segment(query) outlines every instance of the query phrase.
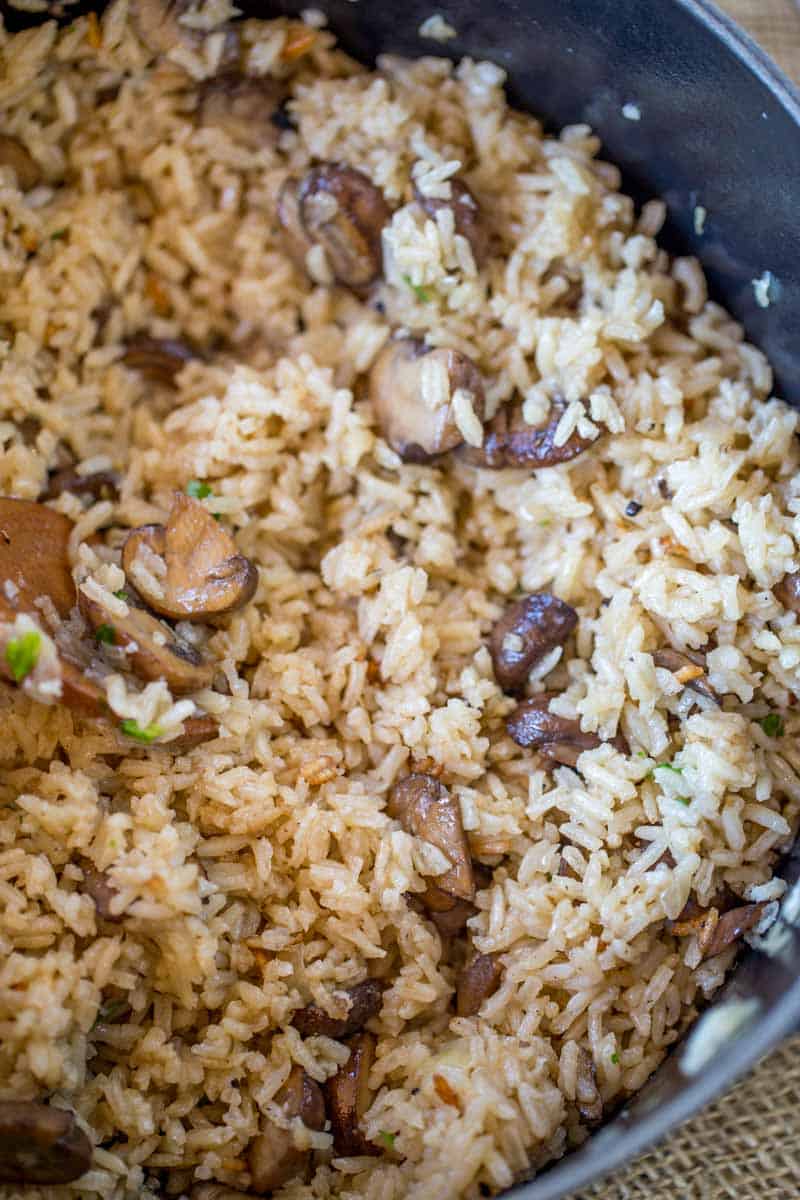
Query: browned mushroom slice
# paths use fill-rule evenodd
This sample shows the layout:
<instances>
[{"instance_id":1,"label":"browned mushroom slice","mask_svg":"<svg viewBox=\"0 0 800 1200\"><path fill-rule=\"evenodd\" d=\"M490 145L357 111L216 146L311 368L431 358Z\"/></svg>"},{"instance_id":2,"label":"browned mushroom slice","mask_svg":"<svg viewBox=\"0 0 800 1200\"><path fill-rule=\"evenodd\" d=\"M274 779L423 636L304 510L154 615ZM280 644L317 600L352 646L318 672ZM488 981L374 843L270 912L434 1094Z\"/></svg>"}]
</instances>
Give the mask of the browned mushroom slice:
<instances>
[{"instance_id":1,"label":"browned mushroom slice","mask_svg":"<svg viewBox=\"0 0 800 1200\"><path fill-rule=\"evenodd\" d=\"M87 717L99 717L107 714L108 708L105 692L98 682L87 675L79 665L68 660L62 654L61 661L61 703Z\"/></svg>"},{"instance_id":2,"label":"browned mushroom slice","mask_svg":"<svg viewBox=\"0 0 800 1200\"><path fill-rule=\"evenodd\" d=\"M775 597L785 608L794 613L800 613L800 571L784 575L772 589Z\"/></svg>"},{"instance_id":3,"label":"browned mushroom slice","mask_svg":"<svg viewBox=\"0 0 800 1200\"><path fill-rule=\"evenodd\" d=\"M303 1037L316 1036L324 1036L339 1040L344 1039L361 1030L369 1019L377 1015L381 1008L383 987L377 979L367 979L345 990L351 1004L347 1016L343 1018L335 1018L330 1016L322 1009L313 1003L294 1013L292 1023Z\"/></svg>"},{"instance_id":4,"label":"browned mushroom slice","mask_svg":"<svg viewBox=\"0 0 800 1200\"><path fill-rule=\"evenodd\" d=\"M366 1137L360 1127L360 1121L372 1103L373 1094L369 1084L369 1075L375 1056L375 1039L371 1034L361 1032L350 1041L350 1056L339 1072L325 1083L328 1114L330 1118L335 1152L342 1156L365 1155L377 1155L380 1151Z\"/></svg>"},{"instance_id":5,"label":"browned mushroom slice","mask_svg":"<svg viewBox=\"0 0 800 1200\"><path fill-rule=\"evenodd\" d=\"M226 71L207 80L200 86L197 112L201 126L219 128L234 141L252 150L276 144L281 131L272 120L272 116L285 97L285 86L268 76L246 76L234 71Z\"/></svg>"},{"instance_id":6,"label":"browned mushroom slice","mask_svg":"<svg viewBox=\"0 0 800 1200\"><path fill-rule=\"evenodd\" d=\"M248 1153L248 1162L253 1190L259 1194L270 1192L302 1173L311 1160L311 1151L297 1148L290 1130L285 1129L268 1120L262 1131L251 1143ZM324 1098L319 1085L298 1066L294 1066L286 1082L275 1096L275 1103L281 1107L287 1118L299 1117L309 1129L322 1130L325 1124L325 1111Z\"/></svg>"},{"instance_id":7,"label":"browned mushroom slice","mask_svg":"<svg viewBox=\"0 0 800 1200\"><path fill-rule=\"evenodd\" d=\"M198 621L232 612L247 603L256 591L258 571L249 559L238 553L232 537L200 502L178 492L166 525L150 525L134 529L128 536L122 550L122 565L127 575L150 608L164 616L191 621ZM164 573L157 592L151 585L148 574L144 575L137 568L137 559L141 555L145 564L153 558L164 561Z\"/></svg>"},{"instance_id":8,"label":"browned mushroom slice","mask_svg":"<svg viewBox=\"0 0 800 1200\"><path fill-rule=\"evenodd\" d=\"M310 170L300 182L297 197L300 223L311 242L324 248L328 264L336 281L348 287L359 288L367 286L380 275L382 268L381 232L391 219L391 213L381 191L361 172L347 165L336 163L324 163Z\"/></svg>"},{"instance_id":9,"label":"browned mushroom slice","mask_svg":"<svg viewBox=\"0 0 800 1200\"><path fill-rule=\"evenodd\" d=\"M185 753L216 737L219 732L219 726L217 720L208 714L200 714L186 718L183 723L183 733L163 744L163 748L173 754L180 754Z\"/></svg>"},{"instance_id":10,"label":"browned mushroom slice","mask_svg":"<svg viewBox=\"0 0 800 1200\"><path fill-rule=\"evenodd\" d=\"M463 969L458 978L456 998L456 1009L458 1017L471 1017L478 1013L484 1001L496 992L500 985L503 975L503 967L494 955L476 955Z\"/></svg>"},{"instance_id":11,"label":"browned mushroom slice","mask_svg":"<svg viewBox=\"0 0 800 1200\"><path fill-rule=\"evenodd\" d=\"M129 368L137 371L153 382L168 386L174 385L176 376L188 362L196 360L200 357L199 352L187 342L177 339L159 339L138 333L126 341L124 351L120 361Z\"/></svg>"},{"instance_id":12,"label":"browned mushroom slice","mask_svg":"<svg viewBox=\"0 0 800 1200\"><path fill-rule=\"evenodd\" d=\"M97 916L106 921L119 922L123 920L124 914L112 912L111 906L113 901L119 894L110 882L105 871L97 870L85 864L82 868L84 877L82 890L91 897L94 903Z\"/></svg>"},{"instance_id":13,"label":"browned mushroom slice","mask_svg":"<svg viewBox=\"0 0 800 1200\"><path fill-rule=\"evenodd\" d=\"M459 177L454 177L449 180L451 193L449 198L432 197L423 194L415 183L413 187L414 198L427 215L435 220L437 212L441 209L451 209L453 213L455 232L465 238L470 245L475 263L479 267L484 263L488 252L488 234L478 204L468 186Z\"/></svg>"},{"instance_id":14,"label":"browned mushroom slice","mask_svg":"<svg viewBox=\"0 0 800 1200\"><path fill-rule=\"evenodd\" d=\"M603 1116L603 1102L597 1085L596 1068L593 1060L586 1049L579 1047L578 1053L576 1087L576 1099L578 1111L585 1121L592 1123L598 1122Z\"/></svg>"},{"instance_id":15,"label":"browned mushroom slice","mask_svg":"<svg viewBox=\"0 0 800 1200\"><path fill-rule=\"evenodd\" d=\"M73 467L52 472L49 476L47 486L40 498L44 500L54 499L66 492L81 496L90 496L94 501L107 500L116 500L119 495L120 478L116 471L99 471L83 475L79 474Z\"/></svg>"},{"instance_id":16,"label":"browned mushroom slice","mask_svg":"<svg viewBox=\"0 0 800 1200\"><path fill-rule=\"evenodd\" d=\"M16 138L6 135L0 135L0 167L7 166L14 170L20 190L27 191L36 186L41 180L42 174L39 166L22 143Z\"/></svg>"},{"instance_id":17,"label":"browned mushroom slice","mask_svg":"<svg viewBox=\"0 0 800 1200\"><path fill-rule=\"evenodd\" d=\"M709 682L706 676L705 659L703 655L680 652L666 646L653 654L653 660L656 666L670 671L674 674L678 682L701 694L710 700L719 703L719 696Z\"/></svg>"},{"instance_id":18,"label":"browned mushroom slice","mask_svg":"<svg viewBox=\"0 0 800 1200\"><path fill-rule=\"evenodd\" d=\"M559 858L559 863L557 873L557 877L562 878L568 878L574 880L578 880L579 876L562 853Z\"/></svg>"},{"instance_id":19,"label":"browned mushroom slice","mask_svg":"<svg viewBox=\"0 0 800 1200\"><path fill-rule=\"evenodd\" d=\"M214 664L205 660L195 648L177 637L173 630L144 609L135 607L129 600L127 616L120 617L81 590L79 596L79 608L94 631L103 631L105 642L123 650L134 673L146 680L164 679L174 694L179 694L197 691L210 685L215 671Z\"/></svg>"},{"instance_id":20,"label":"browned mushroom slice","mask_svg":"<svg viewBox=\"0 0 800 1200\"><path fill-rule=\"evenodd\" d=\"M492 627L488 643L495 675L500 686L505 691L514 692L524 688L531 670L554 648L564 643L577 625L578 615L572 607L550 593L542 592L528 595L509 605Z\"/></svg>"},{"instance_id":21,"label":"browned mushroom slice","mask_svg":"<svg viewBox=\"0 0 800 1200\"><path fill-rule=\"evenodd\" d=\"M26 1101L0 1101L0 1183L10 1183L52 1185L70 1183L85 1173L91 1165L93 1151L89 1139L79 1126L73 1113L41 1103Z\"/></svg>"},{"instance_id":22,"label":"browned mushroom slice","mask_svg":"<svg viewBox=\"0 0 800 1200\"><path fill-rule=\"evenodd\" d=\"M464 457L475 466L493 469L524 467L535 469L550 467L570 461L585 451L592 443L575 432L561 445L555 445L555 434L566 406L563 400L554 400L551 417L543 426L533 426L524 421L522 402L518 398L501 408L487 426L482 447L465 449Z\"/></svg>"},{"instance_id":23,"label":"browned mushroom slice","mask_svg":"<svg viewBox=\"0 0 800 1200\"><path fill-rule=\"evenodd\" d=\"M435 884L431 882L422 893L406 893L406 902L416 912L429 918L443 938L453 938L463 931L467 922L479 910L472 902L460 899L446 892ZM476 892L488 887L492 882L493 874L490 869L479 863L472 863Z\"/></svg>"},{"instance_id":24,"label":"browned mushroom slice","mask_svg":"<svg viewBox=\"0 0 800 1200\"><path fill-rule=\"evenodd\" d=\"M398 781L392 789L387 806L389 815L397 819L408 833L432 844L446 856L452 865L447 871L435 877L436 886L447 894L471 902L475 895L475 880L466 836L463 828L460 804L438 780L427 774L413 773Z\"/></svg>"},{"instance_id":25,"label":"browned mushroom slice","mask_svg":"<svg viewBox=\"0 0 800 1200\"><path fill-rule=\"evenodd\" d=\"M393 450L407 462L425 462L462 444L464 437L454 406L458 393L466 397L476 422L483 423L485 403L483 383L479 370L467 356L453 349L428 347L416 337L390 341L377 357L369 375L369 395L380 431ZM423 379L437 378L447 382L440 395L427 396L423 387Z\"/></svg>"},{"instance_id":26,"label":"browned mushroom slice","mask_svg":"<svg viewBox=\"0 0 800 1200\"><path fill-rule=\"evenodd\" d=\"M302 224L299 206L299 195L300 181L294 177L288 177L282 185L277 197L277 217L283 232L283 238L286 251L300 269L305 269L306 257L313 244Z\"/></svg>"},{"instance_id":27,"label":"browned mushroom slice","mask_svg":"<svg viewBox=\"0 0 800 1200\"><path fill-rule=\"evenodd\" d=\"M758 925L762 919L768 906L765 901L736 907L720 915L713 932L704 949L704 958L710 958L720 953Z\"/></svg>"},{"instance_id":28,"label":"browned mushroom slice","mask_svg":"<svg viewBox=\"0 0 800 1200\"><path fill-rule=\"evenodd\" d=\"M555 693L543 693L520 703L506 721L506 728L512 739L520 746L535 749L547 759L575 768L581 754L586 750L594 749L604 743L597 734L582 731L579 720L561 717L549 712L549 705ZM620 753L629 754L629 749L626 739L619 732L610 742Z\"/></svg>"},{"instance_id":29,"label":"browned mushroom slice","mask_svg":"<svg viewBox=\"0 0 800 1200\"><path fill-rule=\"evenodd\" d=\"M72 524L69 519L45 505L25 500L0 498L0 618L19 612L37 614L36 600L46 596L61 616L66 618L75 601L75 589L71 573L68 547Z\"/></svg>"}]
</instances>

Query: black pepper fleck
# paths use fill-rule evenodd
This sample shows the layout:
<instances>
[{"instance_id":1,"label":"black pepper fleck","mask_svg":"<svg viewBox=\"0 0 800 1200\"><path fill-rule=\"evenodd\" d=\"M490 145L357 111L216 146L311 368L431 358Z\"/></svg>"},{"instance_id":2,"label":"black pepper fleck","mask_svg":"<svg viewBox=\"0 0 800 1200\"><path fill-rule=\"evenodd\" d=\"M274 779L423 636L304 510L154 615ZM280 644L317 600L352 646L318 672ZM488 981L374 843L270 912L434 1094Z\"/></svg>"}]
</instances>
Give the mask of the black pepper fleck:
<instances>
[{"instance_id":1,"label":"black pepper fleck","mask_svg":"<svg viewBox=\"0 0 800 1200\"><path fill-rule=\"evenodd\" d=\"M625 509L625 515L629 517L636 517L642 508L641 504L634 500L630 500Z\"/></svg>"},{"instance_id":2,"label":"black pepper fleck","mask_svg":"<svg viewBox=\"0 0 800 1200\"><path fill-rule=\"evenodd\" d=\"M659 492L664 499L669 499L673 496L669 488L666 480L661 476L657 481L657 485Z\"/></svg>"}]
</instances>

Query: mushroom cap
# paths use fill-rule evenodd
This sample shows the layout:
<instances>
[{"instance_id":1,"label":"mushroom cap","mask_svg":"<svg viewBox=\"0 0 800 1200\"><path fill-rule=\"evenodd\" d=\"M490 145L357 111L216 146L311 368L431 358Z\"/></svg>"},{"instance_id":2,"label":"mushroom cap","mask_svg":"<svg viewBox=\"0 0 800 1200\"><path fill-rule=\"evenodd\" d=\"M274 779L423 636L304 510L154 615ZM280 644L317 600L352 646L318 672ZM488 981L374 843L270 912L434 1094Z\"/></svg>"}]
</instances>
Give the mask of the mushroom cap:
<instances>
[{"instance_id":1,"label":"mushroom cap","mask_svg":"<svg viewBox=\"0 0 800 1200\"><path fill-rule=\"evenodd\" d=\"M553 402L551 414L543 425L533 427L524 420L522 402L517 398L502 406L487 426L482 447L466 447L462 456L474 466L492 469L522 468L542 469L570 461L588 449L592 443L575 432L561 445L555 445L555 435L566 405L560 398Z\"/></svg>"},{"instance_id":2,"label":"mushroom cap","mask_svg":"<svg viewBox=\"0 0 800 1200\"><path fill-rule=\"evenodd\" d=\"M231 536L202 504L182 493L177 493L166 525L148 525L132 530L123 545L122 564L126 574L149 607L163 616L191 621L199 621L229 613L243 606L252 598L258 584L258 573L254 564L238 552ZM148 553L164 560L165 571L159 592L137 571L136 564L139 553Z\"/></svg>"},{"instance_id":3,"label":"mushroom cap","mask_svg":"<svg viewBox=\"0 0 800 1200\"><path fill-rule=\"evenodd\" d=\"M476 892L474 874L468 844L462 821L460 803L437 779L423 773L412 773L397 782L392 789L387 807L388 814L399 821L407 832L430 843L442 852L452 864L448 870L434 878L438 889L462 900L473 901Z\"/></svg>"},{"instance_id":4,"label":"mushroom cap","mask_svg":"<svg viewBox=\"0 0 800 1200\"><path fill-rule=\"evenodd\" d=\"M382 271L382 230L391 220L391 212L381 192L365 174L345 164L327 162L313 168L300 181L297 200L300 223L311 242L323 246L331 270L338 283L355 288L367 287Z\"/></svg>"},{"instance_id":5,"label":"mushroom cap","mask_svg":"<svg viewBox=\"0 0 800 1200\"><path fill-rule=\"evenodd\" d=\"M65 1184L77 1179L89 1169L92 1159L92 1146L87 1136L78 1125L73 1113L46 1104L29 1101L0 1101L0 1183L46 1184Z\"/></svg>"}]
</instances>

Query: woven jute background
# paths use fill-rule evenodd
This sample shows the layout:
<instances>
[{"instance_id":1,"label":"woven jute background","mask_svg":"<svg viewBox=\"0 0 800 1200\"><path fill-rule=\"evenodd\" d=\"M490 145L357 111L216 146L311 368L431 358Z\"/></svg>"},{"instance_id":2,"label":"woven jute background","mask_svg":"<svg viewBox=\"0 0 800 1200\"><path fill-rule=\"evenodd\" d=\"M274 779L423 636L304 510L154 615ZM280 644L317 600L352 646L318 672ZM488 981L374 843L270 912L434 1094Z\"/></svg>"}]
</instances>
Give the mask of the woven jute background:
<instances>
[{"instance_id":1,"label":"woven jute background","mask_svg":"<svg viewBox=\"0 0 800 1200\"><path fill-rule=\"evenodd\" d=\"M800 1200L800 1035L766 1058L755 1070L716 1103L685 1124L657 1148L601 1184L580 1193L572 1200ZM741 23L795 81L800 83L800 9L790 0L718 0L719 5Z\"/></svg>"}]
</instances>

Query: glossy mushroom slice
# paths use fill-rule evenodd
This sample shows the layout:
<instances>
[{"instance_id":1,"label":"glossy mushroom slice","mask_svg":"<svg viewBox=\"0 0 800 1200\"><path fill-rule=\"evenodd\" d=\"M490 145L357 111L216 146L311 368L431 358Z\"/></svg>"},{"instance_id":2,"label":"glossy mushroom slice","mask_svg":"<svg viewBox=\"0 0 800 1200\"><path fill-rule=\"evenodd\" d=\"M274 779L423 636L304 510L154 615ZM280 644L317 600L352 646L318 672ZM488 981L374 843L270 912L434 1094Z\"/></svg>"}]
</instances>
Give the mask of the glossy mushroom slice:
<instances>
[{"instance_id":1,"label":"glossy mushroom slice","mask_svg":"<svg viewBox=\"0 0 800 1200\"><path fill-rule=\"evenodd\" d=\"M740 939L743 935L756 927L762 919L768 906L766 902L762 902L739 905L734 893L722 893L709 907L702 907L692 900L688 901L678 918L672 923L671 932L677 936L696 936L699 951L704 959L713 957Z\"/></svg>"},{"instance_id":2,"label":"glossy mushroom slice","mask_svg":"<svg viewBox=\"0 0 800 1200\"><path fill-rule=\"evenodd\" d=\"M500 985L503 975L503 968L495 955L478 955L472 959L463 969L458 977L456 999L456 1009L458 1017L471 1017L478 1013L484 1001L496 992Z\"/></svg>"},{"instance_id":3,"label":"glossy mushroom slice","mask_svg":"<svg viewBox=\"0 0 800 1200\"><path fill-rule=\"evenodd\" d=\"M73 1113L46 1104L21 1100L0 1102L0 1183L13 1183L31 1185L55 1185L71 1183L85 1173L91 1165L93 1150L89 1139L79 1126Z\"/></svg>"},{"instance_id":4,"label":"glossy mushroom slice","mask_svg":"<svg viewBox=\"0 0 800 1200\"><path fill-rule=\"evenodd\" d=\"M719 696L708 681L704 656L677 651L668 646L655 652L652 657L656 667L668 670L674 674L678 682L719 704Z\"/></svg>"},{"instance_id":5,"label":"glossy mushroom slice","mask_svg":"<svg viewBox=\"0 0 800 1200\"><path fill-rule=\"evenodd\" d=\"M455 232L465 238L470 245L476 265L480 268L487 258L489 239L485 221L475 198L466 183L457 176L449 179L450 197L435 197L424 194L415 183L413 187L413 196L417 204L435 221L437 212L443 209L450 209L453 214Z\"/></svg>"},{"instance_id":6,"label":"glossy mushroom slice","mask_svg":"<svg viewBox=\"0 0 800 1200\"><path fill-rule=\"evenodd\" d=\"M49 476L47 486L40 496L42 500L54 499L66 492L83 497L88 497L94 501L119 499L120 474L111 470L96 471L82 476L73 466L52 472Z\"/></svg>"},{"instance_id":7,"label":"glossy mushroom slice","mask_svg":"<svg viewBox=\"0 0 800 1200\"><path fill-rule=\"evenodd\" d=\"M379 981L374 979L366 979L352 987L344 989L351 1005L345 1018L332 1017L314 1003L294 1013L292 1023L303 1037L322 1036L342 1040L360 1031L371 1018L377 1015L381 1008L383 987Z\"/></svg>"},{"instance_id":8,"label":"glossy mushroom slice","mask_svg":"<svg viewBox=\"0 0 800 1200\"><path fill-rule=\"evenodd\" d=\"M219 735L219 725L216 719L208 714L198 714L187 718L183 721L183 732L178 736L167 741L162 744L164 749L171 754L184 754Z\"/></svg>"},{"instance_id":9,"label":"glossy mushroom slice","mask_svg":"<svg viewBox=\"0 0 800 1200\"><path fill-rule=\"evenodd\" d=\"M12 136L0 134L0 167L7 166L14 170L20 190L27 191L33 188L41 181L42 173L38 164L20 141Z\"/></svg>"},{"instance_id":10,"label":"glossy mushroom slice","mask_svg":"<svg viewBox=\"0 0 800 1200\"><path fill-rule=\"evenodd\" d=\"M578 1111L583 1119L589 1123L594 1124L602 1119L603 1111L603 1103L597 1083L596 1068L593 1059L585 1048L579 1046L577 1061L576 1084L576 1099Z\"/></svg>"},{"instance_id":11,"label":"glossy mushroom slice","mask_svg":"<svg viewBox=\"0 0 800 1200\"><path fill-rule=\"evenodd\" d=\"M792 612L800 614L800 571L784 575L772 589L775 597L785 608Z\"/></svg>"},{"instance_id":12,"label":"glossy mushroom slice","mask_svg":"<svg viewBox=\"0 0 800 1200\"><path fill-rule=\"evenodd\" d=\"M343 285L358 289L368 286L382 273L382 230L391 220L391 213L382 193L363 172L341 163L324 163L310 170L298 184L297 203L300 223L310 242L322 246L334 278Z\"/></svg>"},{"instance_id":13,"label":"glossy mushroom slice","mask_svg":"<svg viewBox=\"0 0 800 1200\"><path fill-rule=\"evenodd\" d=\"M360 1121L371 1105L373 1096L369 1083L369 1074L375 1058L375 1039L371 1034L361 1032L350 1041L350 1055L347 1061L334 1076L325 1083L325 1092L335 1151L340 1155L347 1156L380 1154L378 1148L367 1139L360 1126Z\"/></svg>"},{"instance_id":14,"label":"glossy mushroom slice","mask_svg":"<svg viewBox=\"0 0 800 1200\"><path fill-rule=\"evenodd\" d=\"M469 919L476 914L478 910L475 904L449 894L432 882L422 893L407 893L406 900L411 909L426 916L435 926L441 937L450 939L462 933ZM479 863L473 862L472 867L476 893L491 885L493 875L490 869Z\"/></svg>"},{"instance_id":15,"label":"glossy mushroom slice","mask_svg":"<svg viewBox=\"0 0 800 1200\"><path fill-rule=\"evenodd\" d=\"M247 76L235 71L226 71L205 81L199 88L197 115L201 126L217 128L226 133L232 141L254 151L266 146L276 146L281 131L272 118L285 98L285 86L268 76Z\"/></svg>"},{"instance_id":16,"label":"glossy mushroom slice","mask_svg":"<svg viewBox=\"0 0 800 1200\"><path fill-rule=\"evenodd\" d=\"M491 630L488 645L497 682L504 691L515 692L524 688L531 670L554 648L564 643L576 627L578 620L577 612L568 604L546 591L527 595L508 605Z\"/></svg>"},{"instance_id":17,"label":"glossy mushroom slice","mask_svg":"<svg viewBox=\"0 0 800 1200\"><path fill-rule=\"evenodd\" d=\"M127 603L127 613L123 615L111 610L81 588L79 595L79 607L90 626L97 633L102 630L105 643L121 649L126 655L132 671L141 678L149 681L164 679L174 695L201 690L212 683L215 668L213 663L206 661L195 648L179 638L170 627L142 608L135 607L130 598Z\"/></svg>"},{"instance_id":18,"label":"glossy mushroom slice","mask_svg":"<svg viewBox=\"0 0 800 1200\"><path fill-rule=\"evenodd\" d=\"M561 717L550 712L549 705L556 693L543 693L520 703L506 721L506 728L512 739L520 746L537 750L548 760L575 768L581 754L586 750L594 749L604 743L596 733L582 731L579 720ZM627 741L620 732L610 742L622 754L630 753Z\"/></svg>"},{"instance_id":19,"label":"glossy mushroom slice","mask_svg":"<svg viewBox=\"0 0 800 1200\"><path fill-rule=\"evenodd\" d=\"M532 426L524 420L521 400L515 399L499 410L486 429L482 446L478 448L471 447L463 452L465 459L475 466L496 469L524 467L534 469L551 467L570 461L587 450L592 443L575 432L562 444L556 446L555 435L566 405L564 400L554 400L551 417L542 426Z\"/></svg>"},{"instance_id":20,"label":"glossy mushroom slice","mask_svg":"<svg viewBox=\"0 0 800 1200\"><path fill-rule=\"evenodd\" d=\"M137 334L127 340L120 360L126 367L139 372L151 381L166 386L173 386L177 375L187 363L200 357L199 351L188 342L178 339L157 339L144 334Z\"/></svg>"},{"instance_id":21,"label":"glossy mushroom slice","mask_svg":"<svg viewBox=\"0 0 800 1200\"><path fill-rule=\"evenodd\" d=\"M380 431L393 450L406 462L423 462L454 449L468 439L473 445L482 439L485 402L483 380L473 361L459 351L442 347L432 348L416 337L390 341L377 357L369 374L369 396Z\"/></svg>"},{"instance_id":22,"label":"glossy mushroom slice","mask_svg":"<svg viewBox=\"0 0 800 1200\"><path fill-rule=\"evenodd\" d=\"M405 830L413 836L428 842L442 852L452 865L445 872L435 877L436 887L449 896L471 902L475 895L475 879L459 803L438 780L427 774L413 773L400 780L392 787L387 806L388 814L398 820Z\"/></svg>"},{"instance_id":23,"label":"glossy mushroom slice","mask_svg":"<svg viewBox=\"0 0 800 1200\"><path fill-rule=\"evenodd\" d=\"M249 559L238 553L232 537L201 503L181 493L177 493L166 525L148 525L133 530L126 539L122 553L122 565L128 578L150 608L161 615L178 620L201 621L226 614L240 608L252 598L258 583L258 570Z\"/></svg>"},{"instance_id":24,"label":"glossy mushroom slice","mask_svg":"<svg viewBox=\"0 0 800 1200\"><path fill-rule=\"evenodd\" d=\"M303 1172L311 1160L311 1151L296 1146L291 1130L279 1126L273 1121L267 1120L261 1132L250 1144L248 1158L252 1189L258 1194L271 1192ZM299 1117L310 1130L322 1130L325 1124L325 1107L323 1094L318 1084L298 1066L294 1066L286 1082L275 1096L275 1103L280 1106L288 1119Z\"/></svg>"}]
</instances>

